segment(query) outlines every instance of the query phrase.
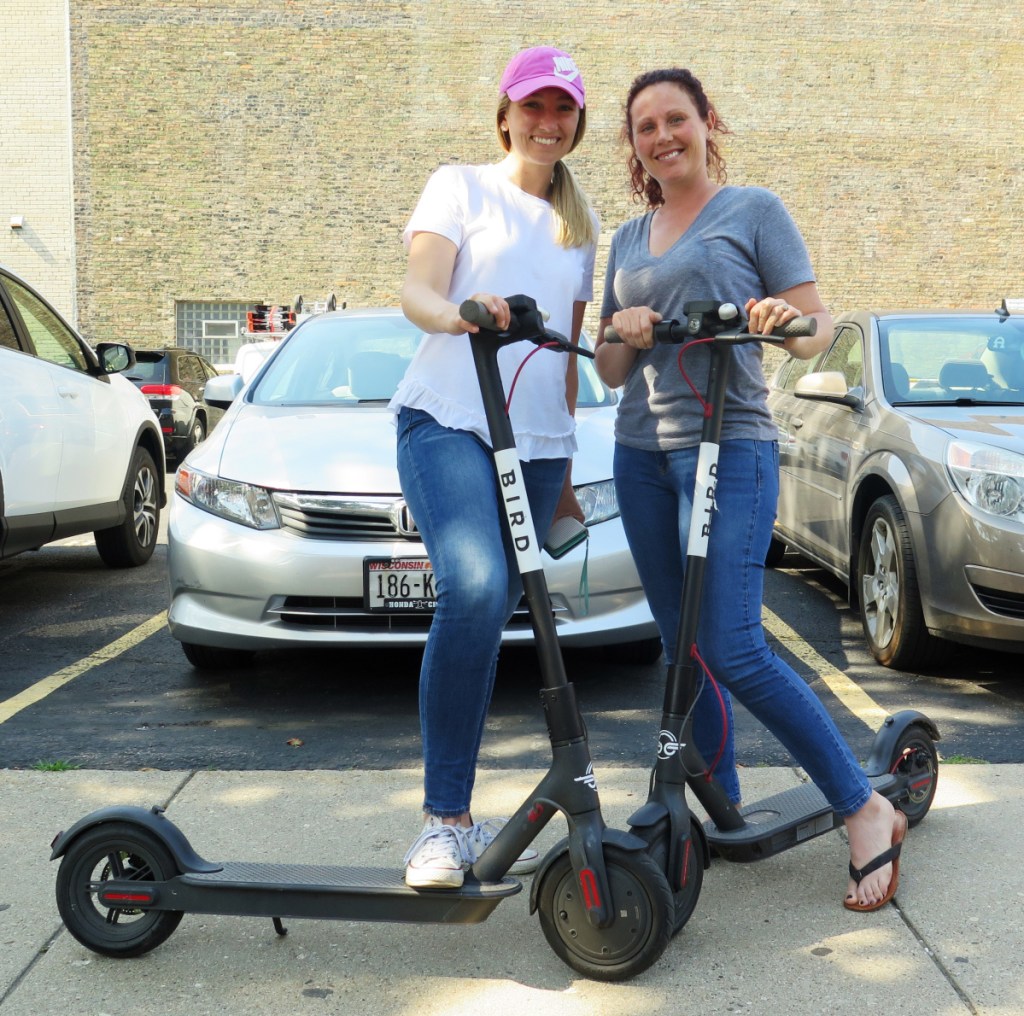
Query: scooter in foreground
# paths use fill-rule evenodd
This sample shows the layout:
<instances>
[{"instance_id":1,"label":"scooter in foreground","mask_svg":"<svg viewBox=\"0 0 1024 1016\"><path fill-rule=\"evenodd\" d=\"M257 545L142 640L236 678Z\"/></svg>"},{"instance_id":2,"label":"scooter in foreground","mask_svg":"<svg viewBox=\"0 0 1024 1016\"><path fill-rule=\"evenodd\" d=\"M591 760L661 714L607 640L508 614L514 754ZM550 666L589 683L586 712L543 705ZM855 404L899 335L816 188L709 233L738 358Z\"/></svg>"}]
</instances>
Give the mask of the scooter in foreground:
<instances>
[{"instance_id":1,"label":"scooter in foreground","mask_svg":"<svg viewBox=\"0 0 1024 1016\"><path fill-rule=\"evenodd\" d=\"M667 667L664 703L648 799L629 819L630 832L648 843L650 854L669 881L675 902L672 932L678 932L693 914L712 855L736 863L765 859L834 829L842 823L820 790L810 782L740 808L733 804L694 745L692 711L704 677L695 651L710 528L713 524L718 454L732 346L755 341L781 345L786 338L814 334L817 322L811 317L795 318L769 335L747 333L746 322L734 305L699 300L684 305L685 321L664 321L654 326L654 341L680 344L698 342L709 344L711 360L690 525L676 646L679 661ZM902 710L885 719L863 767L872 787L906 814L910 827L920 823L932 805L938 779L937 727L928 717L914 710ZM691 814L684 793L689 786L709 817L702 825ZM621 341L611 328L605 330L606 341Z\"/></svg>"},{"instance_id":2,"label":"scooter in foreground","mask_svg":"<svg viewBox=\"0 0 1024 1016\"><path fill-rule=\"evenodd\" d=\"M670 941L673 927L673 895L644 838L604 825L584 723L559 650L540 555L497 365L498 348L524 339L562 352L594 356L544 326L542 314L528 297L512 297L513 323L500 333L482 305L466 301L461 315L483 326L470 340L492 439L497 478L530 612L539 656L542 701L552 749L552 766L466 876L462 889L418 890L405 886L403 870L237 861L212 862L201 857L161 808L113 806L90 813L53 839L51 859L61 858L55 887L58 909L69 932L87 948L110 957L133 957L154 949L172 934L186 913L271 917L278 935L287 934L281 918L470 924L484 921L502 900L521 891L521 883L506 872L558 811L566 816L569 835L547 853L535 878L531 900L549 944L563 961L585 976L609 981L630 978L656 962Z\"/></svg>"}]
</instances>

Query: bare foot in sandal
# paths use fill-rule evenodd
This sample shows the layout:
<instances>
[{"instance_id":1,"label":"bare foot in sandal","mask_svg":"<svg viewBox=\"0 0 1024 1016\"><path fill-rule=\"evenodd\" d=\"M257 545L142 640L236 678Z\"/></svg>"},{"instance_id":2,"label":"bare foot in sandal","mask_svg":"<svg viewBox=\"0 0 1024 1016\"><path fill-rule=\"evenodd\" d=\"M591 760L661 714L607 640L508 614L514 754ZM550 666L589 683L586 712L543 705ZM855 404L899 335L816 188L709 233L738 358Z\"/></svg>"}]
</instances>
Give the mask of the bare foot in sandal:
<instances>
[{"instance_id":1,"label":"bare foot in sandal","mask_svg":"<svg viewBox=\"0 0 1024 1016\"><path fill-rule=\"evenodd\" d=\"M897 812L889 801L875 791L861 810L845 819L851 854L851 876L844 905L849 909L861 911L876 910L889 901L895 892L898 881L900 847L906 832L907 825L905 816Z\"/></svg>"}]
</instances>

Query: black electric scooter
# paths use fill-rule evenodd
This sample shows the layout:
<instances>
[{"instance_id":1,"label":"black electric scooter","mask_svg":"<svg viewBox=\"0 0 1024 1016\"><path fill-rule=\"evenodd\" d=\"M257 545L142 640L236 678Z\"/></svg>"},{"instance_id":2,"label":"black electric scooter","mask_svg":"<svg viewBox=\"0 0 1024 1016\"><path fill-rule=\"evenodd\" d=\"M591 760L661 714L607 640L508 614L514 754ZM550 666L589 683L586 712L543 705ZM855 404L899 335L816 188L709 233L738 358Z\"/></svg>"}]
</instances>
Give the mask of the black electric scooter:
<instances>
[{"instance_id":1,"label":"black electric scooter","mask_svg":"<svg viewBox=\"0 0 1024 1016\"><path fill-rule=\"evenodd\" d=\"M733 345L758 341L781 345L786 338L815 334L817 321L807 317L793 319L769 335L747 333L746 324L735 305L697 300L684 305L685 321L664 321L654 326L654 341L679 344L702 341L710 345L710 370L690 525L676 645L678 661L667 667L665 696L648 801L628 819L631 832L648 842L651 855L668 879L675 901L673 932L679 931L691 917L712 855L737 863L763 859L835 829L842 822L818 788L809 782L737 809L694 746L692 711L704 677L695 651L709 534L715 508L718 454ZM937 788L938 756L934 743L940 736L934 723L919 711L903 710L886 718L863 766L871 786L905 812L911 827L921 821L929 810ZM702 825L692 816L684 795L688 785L710 817ZM621 341L610 327L605 332L606 341Z\"/></svg>"},{"instance_id":2,"label":"black electric scooter","mask_svg":"<svg viewBox=\"0 0 1024 1016\"><path fill-rule=\"evenodd\" d=\"M469 337L491 433L498 483L530 610L539 658L542 700L552 749L552 764L546 775L469 871L461 889L417 890L405 886L403 870L235 861L211 862L201 857L161 808L109 807L90 813L53 839L51 859L62 858L56 882L57 906L68 931L90 950L112 957L138 957L169 938L185 913L272 917L277 934L286 934L281 918L469 924L484 921L502 900L521 891L521 882L505 876L518 857L559 810L567 818L568 836L548 852L534 883L531 905L552 948L570 967L595 980L624 980L644 970L659 958L672 936L673 904L667 881L640 838L604 825L584 723L560 655L536 536L525 491L497 363L498 347L526 339L561 351L594 356L546 327L534 301L512 296L513 324L500 333L482 305L468 302L461 309L464 319L492 327Z\"/></svg>"}]
</instances>

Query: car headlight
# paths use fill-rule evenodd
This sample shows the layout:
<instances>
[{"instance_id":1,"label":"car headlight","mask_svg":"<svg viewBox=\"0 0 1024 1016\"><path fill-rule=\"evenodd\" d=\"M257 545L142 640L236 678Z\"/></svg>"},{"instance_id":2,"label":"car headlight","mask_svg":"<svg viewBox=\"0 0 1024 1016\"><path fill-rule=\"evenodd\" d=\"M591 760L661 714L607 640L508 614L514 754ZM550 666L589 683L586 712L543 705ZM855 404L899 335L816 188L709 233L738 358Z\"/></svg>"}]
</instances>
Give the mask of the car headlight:
<instances>
[{"instance_id":1,"label":"car headlight","mask_svg":"<svg viewBox=\"0 0 1024 1016\"><path fill-rule=\"evenodd\" d=\"M620 513L613 479L599 482L574 486L576 496L583 511L585 525L590 526L617 517Z\"/></svg>"},{"instance_id":2,"label":"car headlight","mask_svg":"<svg viewBox=\"0 0 1024 1016\"><path fill-rule=\"evenodd\" d=\"M1024 456L1012 451L980 443L953 440L947 448L947 466L957 489L970 504L988 513L1024 523Z\"/></svg>"},{"instance_id":3,"label":"car headlight","mask_svg":"<svg viewBox=\"0 0 1024 1016\"><path fill-rule=\"evenodd\" d=\"M175 491L195 506L227 520L260 530L280 528L280 519L269 491L265 488L214 476L184 465L179 467L175 475Z\"/></svg>"}]
</instances>

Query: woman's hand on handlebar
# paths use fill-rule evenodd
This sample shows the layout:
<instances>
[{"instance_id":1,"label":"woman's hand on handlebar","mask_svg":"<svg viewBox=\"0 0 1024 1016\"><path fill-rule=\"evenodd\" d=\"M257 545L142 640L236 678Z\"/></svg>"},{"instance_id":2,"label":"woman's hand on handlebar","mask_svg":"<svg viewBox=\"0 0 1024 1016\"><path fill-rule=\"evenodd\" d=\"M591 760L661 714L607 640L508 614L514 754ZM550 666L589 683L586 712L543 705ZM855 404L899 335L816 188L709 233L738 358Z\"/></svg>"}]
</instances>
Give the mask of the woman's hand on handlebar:
<instances>
[{"instance_id":1,"label":"woman's hand on handlebar","mask_svg":"<svg viewBox=\"0 0 1024 1016\"><path fill-rule=\"evenodd\" d=\"M747 329L750 334L759 334L768 335L775 329L789 321L802 315L802 311L781 298L769 296L759 300L754 298L749 299L744 306L748 319L748 325Z\"/></svg>"},{"instance_id":2,"label":"woman's hand on handlebar","mask_svg":"<svg viewBox=\"0 0 1024 1016\"><path fill-rule=\"evenodd\" d=\"M498 331L505 331L511 323L511 314L508 304L504 298L488 293L477 293L468 298L481 303L495 319ZM459 314L459 304L453 304L455 316L455 322L452 328L447 330L452 334L460 334L464 332L475 333L480 331L480 325L464 320Z\"/></svg>"},{"instance_id":3,"label":"woman's hand on handlebar","mask_svg":"<svg viewBox=\"0 0 1024 1016\"><path fill-rule=\"evenodd\" d=\"M653 326L662 320L662 315L647 306L629 308L613 313L611 320L611 325L623 343L636 349L650 349L654 346Z\"/></svg>"},{"instance_id":4,"label":"woman's hand on handlebar","mask_svg":"<svg viewBox=\"0 0 1024 1016\"><path fill-rule=\"evenodd\" d=\"M745 309L750 319L748 332L765 334L767 330L786 324L793 318L799 316L813 317L817 322L816 334L811 336L788 338L783 346L789 354L798 359L806 359L814 357L829 345L834 333L833 319L823 304L814 282L808 282L760 300L752 299L747 301ZM765 305L774 306L782 305L790 307L794 313L788 314L777 311L777 320L773 323L766 319L771 315L754 316L765 310Z\"/></svg>"}]
</instances>

